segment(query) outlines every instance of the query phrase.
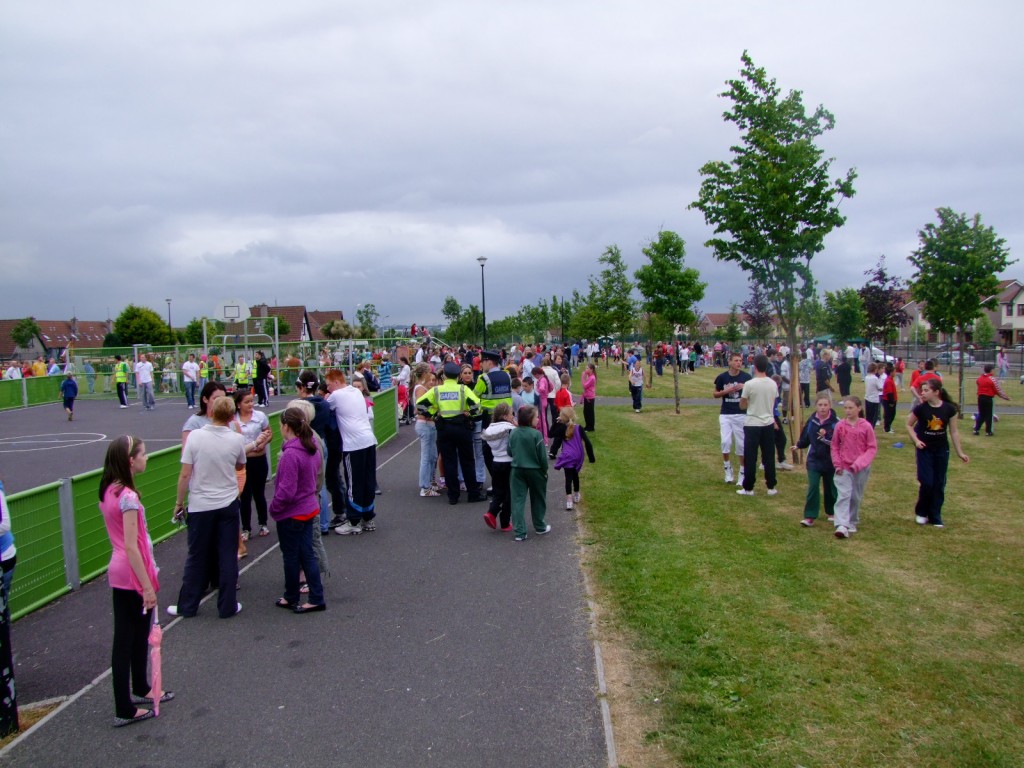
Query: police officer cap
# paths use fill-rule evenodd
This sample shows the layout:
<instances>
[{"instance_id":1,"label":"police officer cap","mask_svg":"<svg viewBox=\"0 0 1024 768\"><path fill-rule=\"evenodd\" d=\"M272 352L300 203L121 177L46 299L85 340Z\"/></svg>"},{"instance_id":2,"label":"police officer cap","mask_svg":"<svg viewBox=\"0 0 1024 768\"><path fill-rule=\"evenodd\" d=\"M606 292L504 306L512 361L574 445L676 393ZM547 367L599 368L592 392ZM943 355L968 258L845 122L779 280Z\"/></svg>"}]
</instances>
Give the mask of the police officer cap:
<instances>
[{"instance_id":1,"label":"police officer cap","mask_svg":"<svg viewBox=\"0 0 1024 768\"><path fill-rule=\"evenodd\" d=\"M456 362L446 362L443 367L443 372L446 378L456 378L459 376L461 368Z\"/></svg>"},{"instance_id":2,"label":"police officer cap","mask_svg":"<svg viewBox=\"0 0 1024 768\"><path fill-rule=\"evenodd\" d=\"M481 354L482 360L488 360L492 362L500 364L501 360L501 357L499 352L495 350L484 350Z\"/></svg>"}]
</instances>

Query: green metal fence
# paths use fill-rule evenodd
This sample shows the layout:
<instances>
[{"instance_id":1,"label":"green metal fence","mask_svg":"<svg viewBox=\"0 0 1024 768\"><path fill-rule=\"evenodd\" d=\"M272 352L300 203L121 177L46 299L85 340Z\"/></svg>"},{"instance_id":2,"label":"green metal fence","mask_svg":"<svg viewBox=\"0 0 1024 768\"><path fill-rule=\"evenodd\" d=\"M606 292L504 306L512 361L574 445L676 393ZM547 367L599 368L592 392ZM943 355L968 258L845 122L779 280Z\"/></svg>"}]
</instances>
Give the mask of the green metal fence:
<instances>
[{"instance_id":1,"label":"green metal fence","mask_svg":"<svg viewBox=\"0 0 1024 768\"><path fill-rule=\"evenodd\" d=\"M12 618L16 619L25 614L42 606L70 590L65 571L64 547L60 522L60 491L63 483L56 482L30 490L13 494L7 498L16 539L17 561L10 599Z\"/></svg>"},{"instance_id":2,"label":"green metal fence","mask_svg":"<svg viewBox=\"0 0 1024 768\"><path fill-rule=\"evenodd\" d=\"M109 562L111 549L104 522L98 508L98 490L102 470L95 470L7 497L16 540L18 559L10 597L12 618L16 620L104 573ZM137 486L146 511L147 526L154 543L164 540L180 530L171 520L180 468L181 447L175 446L148 455L146 472L137 477ZM374 393L374 431L381 446L398 434L397 389ZM275 414L268 414L273 434L270 453L272 463L281 449L280 421Z\"/></svg>"}]
</instances>

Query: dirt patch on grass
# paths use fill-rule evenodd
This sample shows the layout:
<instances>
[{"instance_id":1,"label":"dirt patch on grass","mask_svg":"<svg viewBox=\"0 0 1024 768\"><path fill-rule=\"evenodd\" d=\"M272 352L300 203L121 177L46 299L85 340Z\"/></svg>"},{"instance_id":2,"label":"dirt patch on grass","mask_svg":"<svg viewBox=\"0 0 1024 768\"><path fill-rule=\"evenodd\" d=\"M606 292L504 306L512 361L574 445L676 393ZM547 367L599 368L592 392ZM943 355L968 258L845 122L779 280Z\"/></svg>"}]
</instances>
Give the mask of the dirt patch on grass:
<instances>
[{"instance_id":1,"label":"dirt patch on grass","mask_svg":"<svg viewBox=\"0 0 1024 768\"><path fill-rule=\"evenodd\" d=\"M582 566L586 572L594 605L594 623L601 650L618 763L623 768L671 768L678 765L664 748L656 735L661 728L659 680L643 654L637 651L635 642L616 620L608 607L610 602L602 592L588 561L591 553L590 547L583 547Z\"/></svg>"},{"instance_id":2,"label":"dirt patch on grass","mask_svg":"<svg viewBox=\"0 0 1024 768\"><path fill-rule=\"evenodd\" d=\"M63 702L59 701L51 701L44 704L36 705L28 705L19 708L19 732L0 739L0 749L6 746L13 740L30 728L59 706Z\"/></svg>"}]
</instances>

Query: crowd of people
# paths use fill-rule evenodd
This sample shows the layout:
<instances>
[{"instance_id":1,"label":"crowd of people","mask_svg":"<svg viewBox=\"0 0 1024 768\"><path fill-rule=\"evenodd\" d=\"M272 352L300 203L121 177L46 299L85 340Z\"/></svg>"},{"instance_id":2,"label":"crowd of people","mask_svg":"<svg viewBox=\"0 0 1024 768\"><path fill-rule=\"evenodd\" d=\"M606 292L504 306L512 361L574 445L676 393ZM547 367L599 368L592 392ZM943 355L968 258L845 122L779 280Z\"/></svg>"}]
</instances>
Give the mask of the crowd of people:
<instances>
[{"instance_id":1,"label":"crowd of people","mask_svg":"<svg viewBox=\"0 0 1024 768\"><path fill-rule=\"evenodd\" d=\"M403 423L414 424L420 447L417 483L419 496L485 504L484 525L519 542L549 533L547 487L551 467L563 472L566 510L580 504L582 466L597 459L589 435L596 430L597 361L609 356L623 365L635 414L643 413L644 359L660 374L668 362L685 369L722 365L712 392L720 403L719 426L724 479L741 496L755 496L758 472L763 472L768 497L778 495L778 470L793 470L785 452L790 392L809 405L813 383L814 407L790 453L807 450L807 486L800 524L810 529L818 521L822 505L836 537L844 540L859 531L862 502L878 450L877 427L894 434L897 399L904 390L902 360L880 363L843 351L810 346L801 349L795 378L790 351L784 347L729 350L728 345L652 345L630 349L592 344L512 346L506 350L434 347L427 341L393 365L387 352L357 363L348 373L336 367L299 372L294 397L279 416L282 445L270 500L267 496L271 423L260 408L267 405L272 368L259 352L253 364L238 356L232 396L211 373L210 362L191 355L182 369L189 415L181 430L182 454L174 514L187 528L187 556L177 598L165 611L172 616L196 617L204 593L217 589L217 615L226 619L238 615L238 563L251 536L269 536L272 519L281 549L282 590L274 605L299 615L328 609L322 577L330 572L324 535L355 536L377 530L377 442L373 428L373 392L395 386ZM134 478L146 468L146 447L140 438L122 435L108 444L98 503L113 547L109 573L114 612L112 673L117 727L151 718L153 703L171 701L175 694L149 685L145 649L156 616L159 575ZM919 489L914 514L915 523L940 528L950 450L967 464L958 429L958 407L949 399L934 361L924 359L909 376L912 407L904 426L915 451ZM978 404L973 433L994 436L994 397L1008 399L991 364L977 381ZM118 390L133 372L147 404L156 375L145 354L132 368L118 359ZM15 560L7 508L2 504L0 523L4 607ZM72 419L75 390L66 387L64 408ZM862 375L863 397L850 391L854 372Z\"/></svg>"}]
</instances>

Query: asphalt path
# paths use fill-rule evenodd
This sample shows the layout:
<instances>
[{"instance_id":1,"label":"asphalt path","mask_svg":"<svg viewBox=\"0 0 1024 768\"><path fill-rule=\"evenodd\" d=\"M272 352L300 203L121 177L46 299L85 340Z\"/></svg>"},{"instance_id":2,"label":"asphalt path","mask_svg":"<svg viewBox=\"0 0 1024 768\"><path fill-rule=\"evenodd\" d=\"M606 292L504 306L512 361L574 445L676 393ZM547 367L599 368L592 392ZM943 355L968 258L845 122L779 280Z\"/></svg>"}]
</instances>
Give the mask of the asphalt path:
<instances>
[{"instance_id":1,"label":"asphalt path","mask_svg":"<svg viewBox=\"0 0 1024 768\"><path fill-rule=\"evenodd\" d=\"M333 574L325 580L328 611L301 617L273 607L284 583L275 535L252 541L240 580L243 613L226 621L216 617L215 604L206 602L195 619L164 620L164 682L178 697L163 706L159 718L120 729L112 729L113 704L107 667L112 623L108 588L101 578L13 625L19 700L23 703L59 696L72 696L62 708L6 751L0 762L13 766L270 766L599 766L608 765L590 626L579 559L578 530L572 513L559 508L561 477L552 470L549 491L550 535L518 543L482 524L483 504L448 505L445 498L420 498L417 493L418 443L409 427L380 451L379 530L353 537L330 536L326 542ZM161 571L161 605L175 601L186 542L180 534L156 547ZM144 425L153 414L121 413Z\"/></svg>"}]
</instances>

